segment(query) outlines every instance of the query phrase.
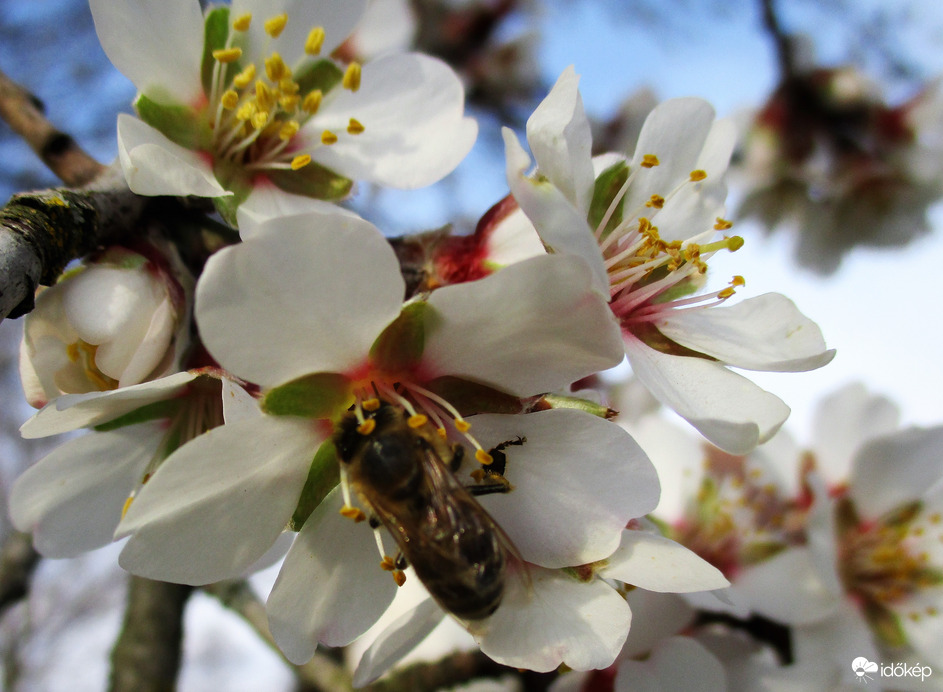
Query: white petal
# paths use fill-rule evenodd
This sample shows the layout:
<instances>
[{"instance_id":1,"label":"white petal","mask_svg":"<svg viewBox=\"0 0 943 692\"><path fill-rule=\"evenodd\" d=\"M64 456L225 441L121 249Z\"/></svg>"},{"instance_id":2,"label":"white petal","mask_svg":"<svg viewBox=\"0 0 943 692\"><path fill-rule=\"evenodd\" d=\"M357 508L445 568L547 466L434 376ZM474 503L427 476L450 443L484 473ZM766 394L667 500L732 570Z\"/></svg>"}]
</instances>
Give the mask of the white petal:
<instances>
[{"instance_id":1,"label":"white petal","mask_svg":"<svg viewBox=\"0 0 943 692\"><path fill-rule=\"evenodd\" d=\"M924 663L932 664L935 672L943 667L943 619L939 614L943 600L943 594L939 587L931 587L917 592L899 608L900 623L909 644Z\"/></svg>"},{"instance_id":2,"label":"white petal","mask_svg":"<svg viewBox=\"0 0 943 692\"><path fill-rule=\"evenodd\" d=\"M487 238L487 261L499 267L506 266L529 258L544 255L546 251L534 226L520 208L516 207L512 212L495 224Z\"/></svg>"},{"instance_id":3,"label":"white petal","mask_svg":"<svg viewBox=\"0 0 943 692\"><path fill-rule=\"evenodd\" d=\"M204 34L203 16L198 0L89 0L96 30L103 49L113 64L134 83L138 90L153 99L163 102L172 101L192 106L196 104L203 94L201 75Z\"/></svg>"},{"instance_id":4,"label":"white petal","mask_svg":"<svg viewBox=\"0 0 943 692\"><path fill-rule=\"evenodd\" d=\"M623 530L620 547L606 561L605 566L600 569L600 574L606 578L612 578L650 591L679 593L720 589L729 586L729 582L718 569L685 547L667 538L639 530Z\"/></svg>"},{"instance_id":5,"label":"white petal","mask_svg":"<svg viewBox=\"0 0 943 692\"><path fill-rule=\"evenodd\" d=\"M359 688L376 680L429 635L445 617L445 613L432 598L427 598L413 609L400 616L383 631L364 653L353 676L353 686Z\"/></svg>"},{"instance_id":6,"label":"white petal","mask_svg":"<svg viewBox=\"0 0 943 692\"><path fill-rule=\"evenodd\" d=\"M823 621L842 607L841 596L827 589L814 563L813 556L806 547L788 549L764 561L745 569L735 580L736 590L749 604L753 611L786 625L802 625Z\"/></svg>"},{"instance_id":7,"label":"white petal","mask_svg":"<svg viewBox=\"0 0 943 692\"><path fill-rule=\"evenodd\" d=\"M622 660L648 653L660 641L683 630L694 622L697 612L680 595L669 593L658 593L643 589L631 589L626 595L636 626L630 629L628 637L620 655Z\"/></svg>"},{"instance_id":8,"label":"white petal","mask_svg":"<svg viewBox=\"0 0 943 692\"><path fill-rule=\"evenodd\" d=\"M237 209L237 220L241 239L246 240L258 234L258 230L264 222L272 219L313 213L325 215L345 215L355 218L359 218L357 214L336 204L322 200L300 195L290 194L267 182L259 181L247 198Z\"/></svg>"},{"instance_id":9,"label":"white petal","mask_svg":"<svg viewBox=\"0 0 943 692\"><path fill-rule=\"evenodd\" d=\"M649 513L657 503L659 487L654 467L632 438L619 426L584 412L573 410L555 409L521 416L481 415L470 418L476 438L486 449L519 436L526 439L525 444L508 446L503 451L507 458L506 477L514 488L510 493L481 496L479 501L508 535L525 560L546 567L561 567L591 563L610 555L619 545L623 528L630 519ZM578 460L579 473L574 473L574 460Z\"/></svg>"},{"instance_id":10,"label":"white petal","mask_svg":"<svg viewBox=\"0 0 943 692\"><path fill-rule=\"evenodd\" d=\"M464 114L464 90L458 77L447 64L430 56L408 53L382 57L363 66L361 86L357 92L344 91L325 104L308 126L309 136L319 141L324 128L337 133L341 139L329 147L319 146L312 154L316 161L345 176L401 189L411 189L429 185L451 172L470 150L477 136L477 122ZM366 129L360 134L353 136L346 133L350 118L356 118Z\"/></svg>"},{"instance_id":11,"label":"white petal","mask_svg":"<svg viewBox=\"0 0 943 692\"><path fill-rule=\"evenodd\" d=\"M126 179L131 190L139 195L154 196L164 195L214 197L230 195L217 181L210 162L196 151L185 148L173 142L153 127L127 114L118 114L118 137L119 159Z\"/></svg>"},{"instance_id":12,"label":"white petal","mask_svg":"<svg viewBox=\"0 0 943 692\"><path fill-rule=\"evenodd\" d=\"M621 340L610 310L601 297L591 289L589 269L580 258L566 256L541 256L520 262L478 281L444 287L433 292L428 302L436 312L436 329L427 334L422 366L430 377L452 375L479 381L522 396L557 390L583 377L618 364L622 358Z\"/></svg>"},{"instance_id":13,"label":"white petal","mask_svg":"<svg viewBox=\"0 0 943 692\"><path fill-rule=\"evenodd\" d=\"M636 685L639 676L654 683L649 689L653 692L688 692L695 689L701 692L723 692L728 689L726 675L722 663L702 645L690 637L676 636L659 643L646 661L624 661L620 666L614 685L614 692L634 692L645 688Z\"/></svg>"},{"instance_id":14,"label":"white petal","mask_svg":"<svg viewBox=\"0 0 943 692\"><path fill-rule=\"evenodd\" d=\"M14 484L10 498L10 512L14 525L20 530L32 533L37 550L48 558L71 557L110 543L126 499L142 478L145 469L165 434L162 423L148 423L102 433L94 432L65 443L25 471Z\"/></svg>"},{"instance_id":15,"label":"white petal","mask_svg":"<svg viewBox=\"0 0 943 692\"><path fill-rule=\"evenodd\" d=\"M181 372L156 380L116 390L61 396L46 406L21 426L20 431L24 439L39 438L105 423L150 403L176 397L183 392L187 384L200 375L194 372Z\"/></svg>"},{"instance_id":16,"label":"white petal","mask_svg":"<svg viewBox=\"0 0 943 692\"><path fill-rule=\"evenodd\" d=\"M941 464L940 451L943 447L943 426L927 429L914 428L870 441L856 456L852 474L850 494L862 519L874 519L899 506L921 498L943 482L943 468Z\"/></svg>"},{"instance_id":17,"label":"white petal","mask_svg":"<svg viewBox=\"0 0 943 692\"><path fill-rule=\"evenodd\" d=\"M362 18L350 39L355 54L361 58L368 60L389 52L406 50L413 45L419 28L417 14L408 0L371 0Z\"/></svg>"},{"instance_id":18,"label":"white petal","mask_svg":"<svg viewBox=\"0 0 943 692\"><path fill-rule=\"evenodd\" d=\"M658 323L658 328L668 337L683 345L716 358L723 362L746 369L782 372L793 372L811 370L827 364L834 356L834 350L827 350L819 327L800 312L791 300L780 294L769 293L739 302L735 305L698 310L683 310L667 311L667 316Z\"/></svg>"},{"instance_id":19,"label":"white petal","mask_svg":"<svg viewBox=\"0 0 943 692\"><path fill-rule=\"evenodd\" d=\"M586 220L586 214L578 209L551 183L545 180L527 177L525 173L530 166L530 160L512 131L506 127L502 131L505 140L506 173L509 186L516 201L533 224L545 245L557 253L575 255L584 259L591 268L594 288L608 300L609 296L609 280L598 244Z\"/></svg>"},{"instance_id":20,"label":"white petal","mask_svg":"<svg viewBox=\"0 0 943 692\"><path fill-rule=\"evenodd\" d=\"M340 491L334 490L309 517L288 554L267 602L270 628L279 647L291 662L302 665L313 655L319 642L329 646L345 646L365 632L383 613L392 601L397 589L389 573L382 570L373 531L364 523L356 523L338 514L343 502Z\"/></svg>"},{"instance_id":21,"label":"white petal","mask_svg":"<svg viewBox=\"0 0 943 692\"><path fill-rule=\"evenodd\" d=\"M537 164L540 174L547 177L582 214L585 219L592 198L595 178L592 161L592 138L589 121L585 114L581 97L578 90L579 78L571 65L561 75L548 95L536 108L526 123L527 140Z\"/></svg>"},{"instance_id":22,"label":"white petal","mask_svg":"<svg viewBox=\"0 0 943 692\"><path fill-rule=\"evenodd\" d=\"M611 587L599 580L586 583L578 582L559 571L530 567L531 590L517 580L510 580L501 605L493 616L480 624L481 631L473 633L483 652L494 660L505 665L543 672L555 669L562 663L575 670L586 670L604 668L612 664L625 640L631 621L631 613L625 600Z\"/></svg>"},{"instance_id":23,"label":"white petal","mask_svg":"<svg viewBox=\"0 0 943 692\"><path fill-rule=\"evenodd\" d=\"M307 374L322 372L343 372L362 363L377 336L400 312L405 290L396 257L384 237L369 223L352 217L311 215L269 220L254 238L212 255L197 286L196 317L205 345L217 360L232 373L263 386L277 385Z\"/></svg>"},{"instance_id":24,"label":"white petal","mask_svg":"<svg viewBox=\"0 0 943 692\"><path fill-rule=\"evenodd\" d=\"M815 662L842 666L847 671L855 658L862 656L871 661L879 661L879 654L870 628L856 607L849 602L819 621L794 627L790 630L794 654L798 662ZM855 677L851 674L846 679Z\"/></svg>"},{"instance_id":25,"label":"white petal","mask_svg":"<svg viewBox=\"0 0 943 692\"><path fill-rule=\"evenodd\" d=\"M197 585L237 576L267 551L277 539L293 513L314 455L324 436L310 420L264 417L215 428L184 445L167 459L138 494L118 528L117 537L132 535L119 560L122 567L133 573L153 579Z\"/></svg>"},{"instance_id":26,"label":"white petal","mask_svg":"<svg viewBox=\"0 0 943 692\"><path fill-rule=\"evenodd\" d=\"M668 355L656 351L628 335L625 343L628 359L637 377L657 399L687 420L714 444L733 454L746 454L762 442L772 437L789 415L789 408L777 397L763 390L744 377L728 370L720 363L700 358Z\"/></svg>"},{"instance_id":27,"label":"white petal","mask_svg":"<svg viewBox=\"0 0 943 692\"><path fill-rule=\"evenodd\" d=\"M305 57L304 44L310 30L318 25L325 29L325 39L321 51L321 56L327 56L349 36L365 10L366 0L234 0L232 4L231 17L235 17L249 11L253 18L244 40L243 48L249 59L254 61L268 56L273 51L277 51L288 65L293 65ZM264 32L264 21L282 13L288 14L288 22L278 38L272 39Z\"/></svg>"},{"instance_id":28,"label":"white petal","mask_svg":"<svg viewBox=\"0 0 943 692\"><path fill-rule=\"evenodd\" d=\"M227 425L242 420L259 417L263 415L260 409L258 400L237 383L228 377L221 377L221 383L224 421Z\"/></svg>"}]
</instances>

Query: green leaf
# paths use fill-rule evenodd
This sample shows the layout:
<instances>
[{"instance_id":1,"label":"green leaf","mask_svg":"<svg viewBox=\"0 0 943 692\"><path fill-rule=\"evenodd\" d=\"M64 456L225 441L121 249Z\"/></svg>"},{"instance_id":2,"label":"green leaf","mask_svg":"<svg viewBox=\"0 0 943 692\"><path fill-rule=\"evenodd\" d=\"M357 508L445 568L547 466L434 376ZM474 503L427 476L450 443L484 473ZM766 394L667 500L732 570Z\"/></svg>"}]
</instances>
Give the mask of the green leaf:
<instances>
[{"instance_id":1,"label":"green leaf","mask_svg":"<svg viewBox=\"0 0 943 692\"><path fill-rule=\"evenodd\" d=\"M310 515L320 504L326 496L339 483L339 464L333 442L327 441L322 443L315 455L297 506L289 523L289 530L300 531Z\"/></svg>"},{"instance_id":2,"label":"green leaf","mask_svg":"<svg viewBox=\"0 0 943 692\"><path fill-rule=\"evenodd\" d=\"M194 109L184 105L174 104L159 104L141 93L134 102L135 109L141 120L155 128L176 144L192 150L204 149L208 148L209 140L209 129L201 120Z\"/></svg>"},{"instance_id":3,"label":"green leaf","mask_svg":"<svg viewBox=\"0 0 943 692\"><path fill-rule=\"evenodd\" d=\"M328 59L307 62L291 75L300 88L300 94L305 95L314 90L319 88L325 95L342 80L343 70L332 61Z\"/></svg>"},{"instance_id":4,"label":"green leaf","mask_svg":"<svg viewBox=\"0 0 943 692\"><path fill-rule=\"evenodd\" d=\"M588 221L591 228L595 230L602 220L612 201L627 179L629 174L629 167L625 161L620 161L601 173L595 182L593 196L588 215ZM603 237L613 230L622 221L624 197L619 201L613 214L607 224Z\"/></svg>"},{"instance_id":5,"label":"green leaf","mask_svg":"<svg viewBox=\"0 0 943 692\"><path fill-rule=\"evenodd\" d=\"M212 90L213 74L214 68L217 63L212 54L216 50L224 48L229 36L229 20L230 10L228 6L222 6L211 9L205 16L204 47L201 71L202 85L206 94L210 94ZM221 69L231 69L234 65L221 65ZM228 75L224 75L223 83L228 83Z\"/></svg>"},{"instance_id":6,"label":"green leaf","mask_svg":"<svg viewBox=\"0 0 943 692\"><path fill-rule=\"evenodd\" d=\"M347 409L353 402L350 390L350 381L346 376L335 373L318 373L302 377L268 391L261 401L261 409L270 415L297 416L309 418L334 418Z\"/></svg>"},{"instance_id":7,"label":"green leaf","mask_svg":"<svg viewBox=\"0 0 943 692\"><path fill-rule=\"evenodd\" d=\"M155 402L145 405L128 413L94 427L95 431L105 432L136 424L154 420L170 418L178 412L183 402L181 399L175 398Z\"/></svg>"},{"instance_id":8,"label":"green leaf","mask_svg":"<svg viewBox=\"0 0 943 692\"><path fill-rule=\"evenodd\" d=\"M338 201L347 197L352 189L353 181L340 175L329 169L313 161L298 170L273 170L266 173L270 181L285 192L330 201Z\"/></svg>"},{"instance_id":9,"label":"green leaf","mask_svg":"<svg viewBox=\"0 0 943 692\"><path fill-rule=\"evenodd\" d=\"M410 369L419 364L424 348L426 323L430 308L425 301L417 301L405 305L399 316L383 330L371 347L370 358L378 369L388 372L396 372Z\"/></svg>"},{"instance_id":10,"label":"green leaf","mask_svg":"<svg viewBox=\"0 0 943 692\"><path fill-rule=\"evenodd\" d=\"M520 399L482 384L451 376L443 376L425 384L426 388L449 401L464 416L480 413L493 413L514 414L521 413L524 407Z\"/></svg>"}]
</instances>

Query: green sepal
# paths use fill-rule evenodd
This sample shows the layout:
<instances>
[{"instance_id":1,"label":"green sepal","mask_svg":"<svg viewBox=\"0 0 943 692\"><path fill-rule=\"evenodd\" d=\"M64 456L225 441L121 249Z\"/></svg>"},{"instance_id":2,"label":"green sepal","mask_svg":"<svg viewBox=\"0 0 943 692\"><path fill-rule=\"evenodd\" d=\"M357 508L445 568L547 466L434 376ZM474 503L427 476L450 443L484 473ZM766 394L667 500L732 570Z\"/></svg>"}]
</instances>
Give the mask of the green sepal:
<instances>
[{"instance_id":1,"label":"green sepal","mask_svg":"<svg viewBox=\"0 0 943 692\"><path fill-rule=\"evenodd\" d=\"M346 376L335 373L317 373L302 377L268 391L261 400L261 408L265 413L278 416L294 416L323 419L335 418L352 405L353 399L350 390L350 381Z\"/></svg>"},{"instance_id":2,"label":"green sepal","mask_svg":"<svg viewBox=\"0 0 943 692\"><path fill-rule=\"evenodd\" d=\"M743 565L753 565L769 559L782 552L788 547L784 544L776 541L762 541L752 542L744 546L740 558Z\"/></svg>"},{"instance_id":3,"label":"green sepal","mask_svg":"<svg viewBox=\"0 0 943 692\"><path fill-rule=\"evenodd\" d=\"M523 412L524 407L520 399L512 395L505 393L482 384L452 376L445 376L434 379L423 386L450 402L464 416L481 413L517 414Z\"/></svg>"},{"instance_id":4,"label":"green sepal","mask_svg":"<svg viewBox=\"0 0 943 692\"><path fill-rule=\"evenodd\" d=\"M96 426L92 429L101 432L105 432L114 430L124 427L154 420L171 418L178 412L183 402L181 399L175 398L150 403L116 418Z\"/></svg>"},{"instance_id":5,"label":"green sepal","mask_svg":"<svg viewBox=\"0 0 943 692\"><path fill-rule=\"evenodd\" d=\"M330 201L340 201L349 195L353 186L353 181L336 173L328 168L313 161L298 170L275 170L267 171L266 175L272 183L287 193L300 195Z\"/></svg>"},{"instance_id":6,"label":"green sepal","mask_svg":"<svg viewBox=\"0 0 943 692\"><path fill-rule=\"evenodd\" d=\"M384 329L371 346L370 359L377 369L387 372L399 372L411 369L419 364L424 349L426 322L430 314L428 303L424 301L415 301L404 306L399 316Z\"/></svg>"},{"instance_id":7,"label":"green sepal","mask_svg":"<svg viewBox=\"0 0 943 692\"><path fill-rule=\"evenodd\" d=\"M715 361L716 358L681 345L660 332L652 323L643 322L632 326L632 334L652 349L668 355L694 357Z\"/></svg>"},{"instance_id":8,"label":"green sepal","mask_svg":"<svg viewBox=\"0 0 943 692\"><path fill-rule=\"evenodd\" d=\"M297 505L288 525L290 530L299 532L310 515L320 504L328 494L339 482L339 464L333 442L325 441L318 449L311 464L307 478Z\"/></svg>"},{"instance_id":9,"label":"green sepal","mask_svg":"<svg viewBox=\"0 0 943 692\"><path fill-rule=\"evenodd\" d=\"M204 38L204 48L201 67L201 79L205 94L210 94L212 90L213 72L217 62L212 56L213 51L225 48L229 35L229 23L230 9L227 5L213 8L205 15ZM221 69L227 70L232 68L235 64L221 64ZM223 83L228 82L225 74Z\"/></svg>"},{"instance_id":10,"label":"green sepal","mask_svg":"<svg viewBox=\"0 0 943 692\"><path fill-rule=\"evenodd\" d=\"M891 610L871 601L866 601L863 605L863 615L873 633L886 645L891 648L902 648L908 646L908 640L905 632L900 622L899 616Z\"/></svg>"},{"instance_id":11,"label":"green sepal","mask_svg":"<svg viewBox=\"0 0 943 692\"><path fill-rule=\"evenodd\" d=\"M629 167L625 161L619 161L601 173L595 182L593 195L588 215L589 227L595 230L601 221L615 196L627 180L629 173ZM619 201L611 217L606 226L603 238L617 226L622 220L624 201L624 196Z\"/></svg>"},{"instance_id":12,"label":"green sepal","mask_svg":"<svg viewBox=\"0 0 943 692\"><path fill-rule=\"evenodd\" d=\"M582 398L550 394L541 397L541 404L546 404L548 408L559 409L572 409L579 410L604 419L610 419L614 417L617 412L602 404Z\"/></svg>"},{"instance_id":13,"label":"green sepal","mask_svg":"<svg viewBox=\"0 0 943 692\"><path fill-rule=\"evenodd\" d=\"M226 161L216 160L213 166L213 172L221 186L234 194L212 198L214 205L225 222L237 228L237 209L247 199L253 188L251 179L241 165Z\"/></svg>"},{"instance_id":14,"label":"green sepal","mask_svg":"<svg viewBox=\"0 0 943 692\"><path fill-rule=\"evenodd\" d=\"M141 93L134 102L134 107L141 120L159 131L169 139L179 145L192 150L208 149L211 139L209 128L201 120L194 109L180 104L160 104Z\"/></svg>"},{"instance_id":15,"label":"green sepal","mask_svg":"<svg viewBox=\"0 0 943 692\"><path fill-rule=\"evenodd\" d=\"M344 73L339 66L329 59L323 59L315 61L307 62L292 74L292 78L300 87L299 94L306 95L313 90L320 89L325 95L341 82Z\"/></svg>"}]
</instances>

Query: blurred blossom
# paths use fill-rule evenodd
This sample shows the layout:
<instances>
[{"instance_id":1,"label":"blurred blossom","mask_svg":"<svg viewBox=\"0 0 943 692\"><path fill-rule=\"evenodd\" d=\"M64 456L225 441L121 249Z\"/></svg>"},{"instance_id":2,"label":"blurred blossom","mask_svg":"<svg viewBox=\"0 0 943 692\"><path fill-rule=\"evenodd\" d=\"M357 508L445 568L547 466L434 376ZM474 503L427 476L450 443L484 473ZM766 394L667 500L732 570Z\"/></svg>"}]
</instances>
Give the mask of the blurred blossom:
<instances>
[{"instance_id":1,"label":"blurred blossom","mask_svg":"<svg viewBox=\"0 0 943 692\"><path fill-rule=\"evenodd\" d=\"M829 274L837 269L844 255L857 246L903 246L930 231L926 210L943 192L943 94L939 80L931 83L909 101L897 106L887 105L878 87L853 67L809 69L787 78L747 125L737 170L746 195L737 214L741 218L756 218L769 233L781 227L793 227L799 235L795 252L800 263L818 273Z\"/></svg>"}]
</instances>

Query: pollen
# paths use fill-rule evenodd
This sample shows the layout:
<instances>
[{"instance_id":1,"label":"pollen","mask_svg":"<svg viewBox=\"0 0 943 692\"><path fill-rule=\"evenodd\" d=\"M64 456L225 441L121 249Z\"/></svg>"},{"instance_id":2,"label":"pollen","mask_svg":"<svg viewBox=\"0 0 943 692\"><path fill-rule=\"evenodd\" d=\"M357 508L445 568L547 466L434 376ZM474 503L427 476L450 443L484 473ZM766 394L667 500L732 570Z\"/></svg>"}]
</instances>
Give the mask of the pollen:
<instances>
[{"instance_id":1,"label":"pollen","mask_svg":"<svg viewBox=\"0 0 943 692\"><path fill-rule=\"evenodd\" d=\"M319 55L325 39L325 31L323 27L318 26L311 29L306 40L304 48L306 54L314 56L315 55Z\"/></svg>"},{"instance_id":2,"label":"pollen","mask_svg":"<svg viewBox=\"0 0 943 692\"><path fill-rule=\"evenodd\" d=\"M407 425L411 428L415 429L424 426L428 421L428 417L423 414L416 413L410 416L407 421Z\"/></svg>"},{"instance_id":3,"label":"pollen","mask_svg":"<svg viewBox=\"0 0 943 692\"><path fill-rule=\"evenodd\" d=\"M242 49L237 47L218 49L211 52L214 59L221 63L232 63L239 59L242 55Z\"/></svg>"},{"instance_id":4,"label":"pollen","mask_svg":"<svg viewBox=\"0 0 943 692\"><path fill-rule=\"evenodd\" d=\"M265 127L268 122L269 115L267 111L259 111L252 115L250 122L256 130L260 130Z\"/></svg>"},{"instance_id":5,"label":"pollen","mask_svg":"<svg viewBox=\"0 0 943 692\"><path fill-rule=\"evenodd\" d=\"M345 517L352 520L356 523L359 523L366 520L366 516L363 511L358 508L348 505L344 505L339 511L340 514Z\"/></svg>"},{"instance_id":6,"label":"pollen","mask_svg":"<svg viewBox=\"0 0 943 692\"><path fill-rule=\"evenodd\" d=\"M729 298L735 294L735 289L732 287L728 287L723 289L718 292L718 298L725 299Z\"/></svg>"},{"instance_id":7,"label":"pollen","mask_svg":"<svg viewBox=\"0 0 943 692\"><path fill-rule=\"evenodd\" d=\"M308 93L304 98L301 105L302 109L303 110L310 115L314 115L318 110L321 104L323 97L323 93L319 88Z\"/></svg>"},{"instance_id":8,"label":"pollen","mask_svg":"<svg viewBox=\"0 0 943 692\"><path fill-rule=\"evenodd\" d=\"M239 89L243 89L253 82L256 76L256 67L254 63L249 65L233 78L233 86Z\"/></svg>"},{"instance_id":9,"label":"pollen","mask_svg":"<svg viewBox=\"0 0 943 692\"><path fill-rule=\"evenodd\" d=\"M266 74L270 81L277 82L291 76L291 71L278 53L272 53L272 55L265 59L265 66Z\"/></svg>"},{"instance_id":10,"label":"pollen","mask_svg":"<svg viewBox=\"0 0 943 692\"><path fill-rule=\"evenodd\" d=\"M644 168L651 168L660 165L660 162L657 156L653 154L644 154L640 166Z\"/></svg>"},{"instance_id":11,"label":"pollen","mask_svg":"<svg viewBox=\"0 0 943 692\"><path fill-rule=\"evenodd\" d=\"M360 123L356 118L350 118L349 123L347 128L347 132L352 135L357 135L363 133L365 129L362 123Z\"/></svg>"},{"instance_id":12,"label":"pollen","mask_svg":"<svg viewBox=\"0 0 943 692\"><path fill-rule=\"evenodd\" d=\"M730 252L734 252L738 250L743 246L744 242L743 238L740 236L731 236L728 240L728 249Z\"/></svg>"},{"instance_id":13,"label":"pollen","mask_svg":"<svg viewBox=\"0 0 943 692\"><path fill-rule=\"evenodd\" d=\"M233 90L227 90L222 96L220 101L224 109L231 110L235 109L239 101L239 96L237 92Z\"/></svg>"},{"instance_id":14,"label":"pollen","mask_svg":"<svg viewBox=\"0 0 943 692\"><path fill-rule=\"evenodd\" d=\"M461 418L456 418L455 423L456 429L460 432L465 433L471 429L471 424L465 420Z\"/></svg>"},{"instance_id":15,"label":"pollen","mask_svg":"<svg viewBox=\"0 0 943 692\"><path fill-rule=\"evenodd\" d=\"M346 69L342 79L342 87L355 93L360 87L361 79L361 65L356 62L351 62Z\"/></svg>"},{"instance_id":16,"label":"pollen","mask_svg":"<svg viewBox=\"0 0 943 692\"><path fill-rule=\"evenodd\" d=\"M299 122L291 120L284 123L279 129L278 134L279 139L286 141L291 139L298 131L300 127Z\"/></svg>"},{"instance_id":17,"label":"pollen","mask_svg":"<svg viewBox=\"0 0 943 692\"><path fill-rule=\"evenodd\" d=\"M363 410L371 412L378 410L381 402L378 398L371 398L363 401L361 405Z\"/></svg>"},{"instance_id":18,"label":"pollen","mask_svg":"<svg viewBox=\"0 0 943 692\"><path fill-rule=\"evenodd\" d=\"M701 169L697 169L690 172L690 180L693 182L697 182L702 181L707 178L707 173Z\"/></svg>"},{"instance_id":19,"label":"pollen","mask_svg":"<svg viewBox=\"0 0 943 692\"><path fill-rule=\"evenodd\" d=\"M404 572L400 570L394 570L392 575L397 586L401 587L405 584L406 580L406 576Z\"/></svg>"},{"instance_id":20,"label":"pollen","mask_svg":"<svg viewBox=\"0 0 943 692\"><path fill-rule=\"evenodd\" d=\"M251 13L245 13L240 15L234 20L232 25L234 30L237 31L243 32L248 30L250 26L252 17Z\"/></svg>"},{"instance_id":21,"label":"pollen","mask_svg":"<svg viewBox=\"0 0 943 692\"><path fill-rule=\"evenodd\" d=\"M716 224L712 227L716 230L726 230L730 229L733 225L731 221L724 219L720 217L716 217Z\"/></svg>"},{"instance_id":22,"label":"pollen","mask_svg":"<svg viewBox=\"0 0 943 692\"><path fill-rule=\"evenodd\" d=\"M332 145L338 141L338 137L332 132L328 130L324 130L321 136L321 140L322 144L327 145Z\"/></svg>"},{"instance_id":23,"label":"pollen","mask_svg":"<svg viewBox=\"0 0 943 692\"><path fill-rule=\"evenodd\" d=\"M392 557L388 555L384 555L381 561L380 566L382 570L392 572L396 570L395 563Z\"/></svg>"},{"instance_id":24,"label":"pollen","mask_svg":"<svg viewBox=\"0 0 943 692\"><path fill-rule=\"evenodd\" d=\"M376 426L375 420L371 418L366 420L362 423L358 425L357 430L361 435L367 435L371 434L374 430Z\"/></svg>"},{"instance_id":25,"label":"pollen","mask_svg":"<svg viewBox=\"0 0 943 692\"><path fill-rule=\"evenodd\" d=\"M291 170L298 170L306 166L311 163L312 159L310 155L306 154L301 154L303 155L298 155L293 158L290 164Z\"/></svg>"},{"instance_id":26,"label":"pollen","mask_svg":"<svg viewBox=\"0 0 943 692\"><path fill-rule=\"evenodd\" d=\"M132 503L134 499L133 496L129 496L125 501L122 508L121 513L121 518L124 518Z\"/></svg>"},{"instance_id":27,"label":"pollen","mask_svg":"<svg viewBox=\"0 0 943 692\"><path fill-rule=\"evenodd\" d=\"M657 209L663 208L665 201L664 197L656 194L653 194L648 202L645 203L645 206Z\"/></svg>"},{"instance_id":28,"label":"pollen","mask_svg":"<svg viewBox=\"0 0 943 692\"><path fill-rule=\"evenodd\" d=\"M745 278L741 275L735 275L730 282L731 286L737 286L735 287L745 286Z\"/></svg>"},{"instance_id":29,"label":"pollen","mask_svg":"<svg viewBox=\"0 0 943 692\"><path fill-rule=\"evenodd\" d=\"M288 22L288 16L285 12L265 20L264 27L266 33L273 38L277 38L281 34Z\"/></svg>"},{"instance_id":30,"label":"pollen","mask_svg":"<svg viewBox=\"0 0 943 692\"><path fill-rule=\"evenodd\" d=\"M476 460L483 465L489 465L493 463L493 457L487 452L483 449L478 449L475 454Z\"/></svg>"}]
</instances>

